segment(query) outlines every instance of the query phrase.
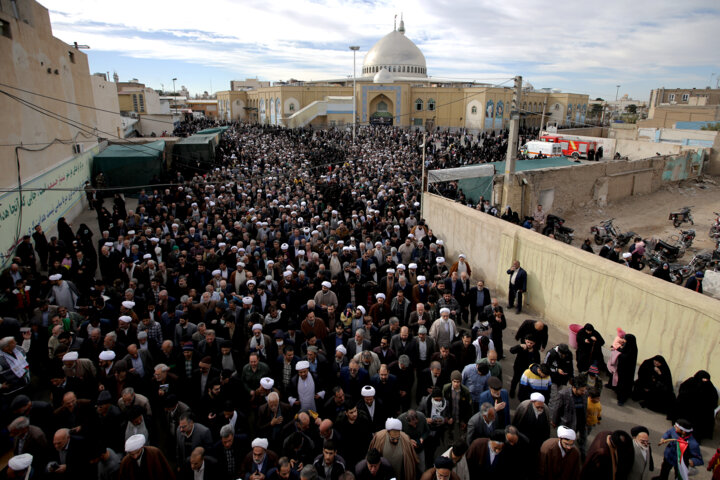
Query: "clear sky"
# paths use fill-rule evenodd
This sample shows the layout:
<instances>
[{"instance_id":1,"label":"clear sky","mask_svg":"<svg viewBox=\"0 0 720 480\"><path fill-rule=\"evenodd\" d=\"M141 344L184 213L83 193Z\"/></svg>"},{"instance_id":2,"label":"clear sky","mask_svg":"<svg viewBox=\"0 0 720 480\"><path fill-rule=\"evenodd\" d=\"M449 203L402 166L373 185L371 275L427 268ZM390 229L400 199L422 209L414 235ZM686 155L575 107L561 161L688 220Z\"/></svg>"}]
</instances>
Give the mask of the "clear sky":
<instances>
[{"instance_id":1,"label":"clear sky","mask_svg":"<svg viewBox=\"0 0 720 480\"><path fill-rule=\"evenodd\" d=\"M652 88L704 87L716 83L720 74L720 50L717 38L720 27L720 0L633 0L608 0L601 2L578 0L539 1L535 0L379 0L236 0L176 1L40 0L50 11L54 35L68 43L87 44L91 72L117 72L123 81L136 78L154 88L172 90L172 77L177 77L177 88L185 84L192 94L229 89L229 81L251 78L274 81L291 79L311 80L352 76L352 53L347 46L358 45L357 68L358 76L365 53L384 35L392 30L394 15L403 12L407 34L426 55L429 76L501 83L518 73L537 88L550 87L612 100L617 92L646 101Z\"/></svg>"}]
</instances>

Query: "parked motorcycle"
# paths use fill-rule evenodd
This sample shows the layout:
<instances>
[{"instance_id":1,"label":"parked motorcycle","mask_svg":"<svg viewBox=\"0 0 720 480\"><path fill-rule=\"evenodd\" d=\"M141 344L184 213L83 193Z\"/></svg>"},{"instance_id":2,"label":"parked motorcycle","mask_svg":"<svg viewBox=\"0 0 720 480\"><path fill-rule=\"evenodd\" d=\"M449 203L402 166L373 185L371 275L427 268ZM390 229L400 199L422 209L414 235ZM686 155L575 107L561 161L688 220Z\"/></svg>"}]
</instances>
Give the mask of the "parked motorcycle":
<instances>
[{"instance_id":1,"label":"parked motorcycle","mask_svg":"<svg viewBox=\"0 0 720 480\"><path fill-rule=\"evenodd\" d=\"M706 266L711 258L711 253L699 253L694 256L689 263L685 265L679 264L670 264L670 277L673 282L679 285L681 285L696 272L700 271L704 271Z\"/></svg>"},{"instance_id":2,"label":"parked motorcycle","mask_svg":"<svg viewBox=\"0 0 720 480\"><path fill-rule=\"evenodd\" d=\"M625 245L637 235L634 231L622 232L613 224L614 218L610 219L602 222L595 226L591 227L591 232L594 236L594 240L597 245L602 245L611 239L617 244L621 246Z\"/></svg>"},{"instance_id":3,"label":"parked motorcycle","mask_svg":"<svg viewBox=\"0 0 720 480\"><path fill-rule=\"evenodd\" d=\"M555 215L549 214L546 219L546 226L543 230L543 235L548 235L552 233L556 239L565 243L571 244L574 238L574 229L564 226L565 220Z\"/></svg>"},{"instance_id":4,"label":"parked motorcycle","mask_svg":"<svg viewBox=\"0 0 720 480\"><path fill-rule=\"evenodd\" d=\"M674 262L685 254L686 249L691 245L695 235L694 229L681 232L680 236L675 236L669 241L674 241L674 244L663 240L654 238L645 240L646 248L646 258L647 256L647 252L657 252L659 255L662 262Z\"/></svg>"},{"instance_id":5,"label":"parked motorcycle","mask_svg":"<svg viewBox=\"0 0 720 480\"><path fill-rule=\"evenodd\" d=\"M709 234L710 238L712 238L716 239L720 238L720 213L716 212L713 213L716 215L715 223L710 227Z\"/></svg>"},{"instance_id":6,"label":"parked motorcycle","mask_svg":"<svg viewBox=\"0 0 720 480\"><path fill-rule=\"evenodd\" d=\"M683 223L688 222L692 225L694 225L694 221L691 212L692 205L688 207L682 207L679 211L670 213L669 216L669 220L673 221L673 225L677 228Z\"/></svg>"}]
</instances>

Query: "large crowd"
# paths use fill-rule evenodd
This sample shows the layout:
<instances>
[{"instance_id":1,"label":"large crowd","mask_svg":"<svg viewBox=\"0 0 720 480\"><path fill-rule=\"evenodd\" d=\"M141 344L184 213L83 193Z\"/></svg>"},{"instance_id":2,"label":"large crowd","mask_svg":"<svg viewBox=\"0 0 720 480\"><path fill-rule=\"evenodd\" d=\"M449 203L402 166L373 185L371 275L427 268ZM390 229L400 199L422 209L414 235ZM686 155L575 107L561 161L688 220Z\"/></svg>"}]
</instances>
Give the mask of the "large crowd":
<instances>
[{"instance_id":1,"label":"large crowd","mask_svg":"<svg viewBox=\"0 0 720 480\"><path fill-rule=\"evenodd\" d=\"M636 337L619 329L608 362L603 355L604 338L588 323L577 334L578 349L548 343L548 326L529 319L508 339L504 308L521 308L528 274L516 261L508 270L510 298L502 302L472 275L472 258L446 258L443 237L420 217L420 180L423 133L383 127L360 127L355 143L347 130L295 130L232 123L217 148L217 165L211 171L179 171L138 193L137 207L129 208L122 193L98 191L89 197L99 220L97 230L81 224L76 230L61 218L57 235L48 240L40 226L19 244L12 265L1 274L0 363L3 440L14 451L0 478L94 479L397 480L544 479L662 479L704 466L698 441L712 437L717 394L706 371L684 381L676 396L669 367L661 355L644 361L637 370ZM650 431L640 424L629 430L603 431L600 395L604 380L617 394L619 405L632 398L670 418L672 427L663 435L664 461L653 470ZM500 159L507 147L505 136L479 136L437 131L425 144L428 168L444 168ZM211 122L184 122L175 132L189 135ZM512 370L504 375L500 362L507 355L514 355Z\"/></svg>"}]
</instances>

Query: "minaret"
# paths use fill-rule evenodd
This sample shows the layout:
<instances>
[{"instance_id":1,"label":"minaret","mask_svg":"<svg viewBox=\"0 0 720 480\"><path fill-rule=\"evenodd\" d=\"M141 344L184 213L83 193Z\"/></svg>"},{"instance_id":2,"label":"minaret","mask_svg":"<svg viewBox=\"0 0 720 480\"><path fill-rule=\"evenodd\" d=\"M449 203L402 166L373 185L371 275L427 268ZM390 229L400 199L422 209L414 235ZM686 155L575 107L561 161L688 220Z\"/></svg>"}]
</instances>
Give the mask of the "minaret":
<instances>
[{"instance_id":1,"label":"minaret","mask_svg":"<svg viewBox=\"0 0 720 480\"><path fill-rule=\"evenodd\" d=\"M403 15L401 12L401 19L399 29L398 27L398 32L404 35L405 33L405 29L404 24Z\"/></svg>"}]
</instances>

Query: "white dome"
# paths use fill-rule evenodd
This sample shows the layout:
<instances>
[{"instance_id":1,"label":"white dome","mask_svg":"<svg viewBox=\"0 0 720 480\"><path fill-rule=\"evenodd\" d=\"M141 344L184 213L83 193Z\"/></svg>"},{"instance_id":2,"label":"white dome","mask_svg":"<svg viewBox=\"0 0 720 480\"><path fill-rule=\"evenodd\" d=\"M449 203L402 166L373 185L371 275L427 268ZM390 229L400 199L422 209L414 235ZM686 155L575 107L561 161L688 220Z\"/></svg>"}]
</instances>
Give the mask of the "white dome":
<instances>
[{"instance_id":1,"label":"white dome","mask_svg":"<svg viewBox=\"0 0 720 480\"><path fill-rule=\"evenodd\" d=\"M374 83L392 83L394 80L393 76L389 73L387 69L383 68L380 71L374 75L373 80Z\"/></svg>"},{"instance_id":2,"label":"white dome","mask_svg":"<svg viewBox=\"0 0 720 480\"><path fill-rule=\"evenodd\" d=\"M419 48L409 39L405 35L404 22L401 21L399 29L391 32L378 41L368 52L364 59L362 73L362 77L371 77L385 69L392 77L413 77L426 78L427 74L425 57Z\"/></svg>"}]
</instances>

